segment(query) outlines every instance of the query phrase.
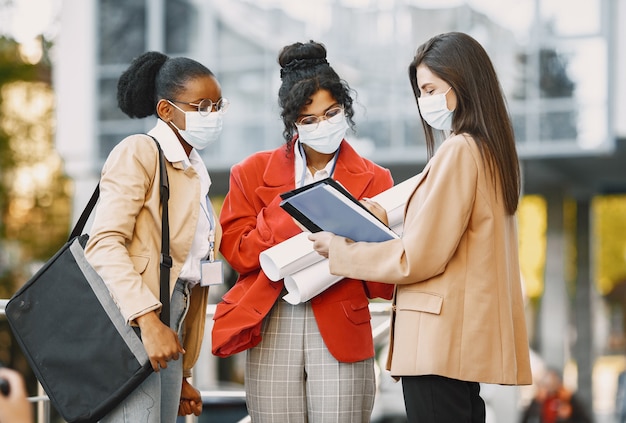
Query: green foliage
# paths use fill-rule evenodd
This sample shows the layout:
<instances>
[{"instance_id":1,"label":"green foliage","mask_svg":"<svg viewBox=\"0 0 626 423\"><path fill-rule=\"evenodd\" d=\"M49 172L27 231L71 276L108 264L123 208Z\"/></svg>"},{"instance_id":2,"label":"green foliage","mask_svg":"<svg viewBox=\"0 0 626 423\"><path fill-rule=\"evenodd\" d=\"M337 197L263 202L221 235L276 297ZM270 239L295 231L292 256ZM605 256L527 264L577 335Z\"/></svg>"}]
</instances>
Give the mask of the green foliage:
<instances>
[{"instance_id":1,"label":"green foliage","mask_svg":"<svg viewBox=\"0 0 626 423\"><path fill-rule=\"evenodd\" d=\"M11 81L20 80L37 80L37 74L39 70L39 66L24 63L19 54L19 46L13 39L2 36L0 39L0 85Z\"/></svg>"}]
</instances>

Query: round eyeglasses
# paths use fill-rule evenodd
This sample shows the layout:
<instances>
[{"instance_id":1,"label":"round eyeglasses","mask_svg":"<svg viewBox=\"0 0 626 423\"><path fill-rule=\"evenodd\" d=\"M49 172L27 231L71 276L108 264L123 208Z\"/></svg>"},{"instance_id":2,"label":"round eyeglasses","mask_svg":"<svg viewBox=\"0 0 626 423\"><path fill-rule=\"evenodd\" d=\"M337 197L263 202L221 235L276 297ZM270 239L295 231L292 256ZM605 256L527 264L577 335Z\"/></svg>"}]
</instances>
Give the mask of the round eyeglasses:
<instances>
[{"instance_id":1,"label":"round eyeglasses","mask_svg":"<svg viewBox=\"0 0 626 423\"><path fill-rule=\"evenodd\" d=\"M169 100L174 103L185 104L191 106L197 107L198 111L201 116L206 116L214 110L223 114L226 112L230 105L230 101L223 97L216 102L214 102L210 99L203 99L197 103L187 102L175 100Z\"/></svg>"},{"instance_id":2,"label":"round eyeglasses","mask_svg":"<svg viewBox=\"0 0 626 423\"><path fill-rule=\"evenodd\" d=\"M334 106L327 110L324 115L320 116L313 115L305 116L296 121L296 125L299 130L302 129L309 132L317 129L318 125L322 120L326 120L331 123L339 123L344 117L344 108L340 106Z\"/></svg>"}]
</instances>

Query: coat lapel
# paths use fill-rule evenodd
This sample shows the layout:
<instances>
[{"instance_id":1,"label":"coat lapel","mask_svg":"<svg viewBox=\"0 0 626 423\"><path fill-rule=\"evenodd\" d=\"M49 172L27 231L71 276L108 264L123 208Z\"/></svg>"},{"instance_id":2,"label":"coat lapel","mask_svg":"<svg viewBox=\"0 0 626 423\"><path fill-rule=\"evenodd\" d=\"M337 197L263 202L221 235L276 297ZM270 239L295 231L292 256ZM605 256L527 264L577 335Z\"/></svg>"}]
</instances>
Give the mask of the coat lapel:
<instances>
[{"instance_id":1,"label":"coat lapel","mask_svg":"<svg viewBox=\"0 0 626 423\"><path fill-rule=\"evenodd\" d=\"M295 188L295 169L293 153L293 149L288 156L285 149L281 147L271 152L263 174L263 183L256 189L256 193L265 205L269 204L281 193L289 191ZM365 162L347 142L342 142L334 173L332 177L338 181L357 198L361 198L374 177L374 173L368 169Z\"/></svg>"},{"instance_id":2,"label":"coat lapel","mask_svg":"<svg viewBox=\"0 0 626 423\"><path fill-rule=\"evenodd\" d=\"M270 152L269 160L264 164L264 171L262 176L263 180L255 190L257 195L266 206L275 200L276 196L284 192L290 191L295 188L295 170L293 157L293 153L288 154L284 146Z\"/></svg>"},{"instance_id":3,"label":"coat lapel","mask_svg":"<svg viewBox=\"0 0 626 423\"><path fill-rule=\"evenodd\" d=\"M334 174L333 179L337 180L357 199L361 198L371 182L375 172L369 170L365 162L346 141L342 142Z\"/></svg>"}]
</instances>

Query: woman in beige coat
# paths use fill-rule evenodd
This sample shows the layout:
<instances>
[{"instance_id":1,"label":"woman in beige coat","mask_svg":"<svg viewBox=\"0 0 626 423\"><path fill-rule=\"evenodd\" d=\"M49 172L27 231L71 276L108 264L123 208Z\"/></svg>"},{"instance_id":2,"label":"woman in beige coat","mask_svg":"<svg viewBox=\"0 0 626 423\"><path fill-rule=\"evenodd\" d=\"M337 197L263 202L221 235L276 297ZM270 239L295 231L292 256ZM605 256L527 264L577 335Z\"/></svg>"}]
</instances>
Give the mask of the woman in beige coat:
<instances>
[{"instance_id":1,"label":"woman in beige coat","mask_svg":"<svg viewBox=\"0 0 626 423\"><path fill-rule=\"evenodd\" d=\"M120 404L101 420L107 423L173 423L178 415L200 414L202 410L201 394L187 380L198 357L203 338L208 290L205 271L207 260L211 265L220 265L213 258L219 247L221 229L208 197L211 180L205 165L198 152L217 139L222 129L222 115L229 103L222 96L220 84L209 69L194 60L182 57L170 58L158 52L148 52L137 57L120 77L118 85L118 105L127 116L139 118L154 116L157 124L147 134L130 135L116 145L109 155L103 168L100 183L100 198L86 251L86 257L105 282L128 324L139 327L142 340L154 372ZM159 153L153 138L158 142L163 152L169 184L169 222L171 266L170 273L170 327L160 320L162 305L160 299L161 203L159 193Z\"/></svg>"},{"instance_id":2,"label":"woman in beige coat","mask_svg":"<svg viewBox=\"0 0 626 423\"><path fill-rule=\"evenodd\" d=\"M407 203L402 239L378 243L355 242L326 232L311 234L315 250L329 258L331 273L346 277L373 280L397 285L393 306L392 333L388 367L394 377L402 378L407 414L410 422L485 422L485 405L479 394L479 383L518 385L531 383L528 343L522 299L515 214L520 194L520 173L513 132L500 85L491 61L482 46L466 34L448 33L437 36L420 46L409 68L409 74L424 126L430 159L420 176L415 190ZM386 217L377 204L365 203L385 221ZM441 134L444 139L434 155L436 136Z\"/></svg>"}]
</instances>

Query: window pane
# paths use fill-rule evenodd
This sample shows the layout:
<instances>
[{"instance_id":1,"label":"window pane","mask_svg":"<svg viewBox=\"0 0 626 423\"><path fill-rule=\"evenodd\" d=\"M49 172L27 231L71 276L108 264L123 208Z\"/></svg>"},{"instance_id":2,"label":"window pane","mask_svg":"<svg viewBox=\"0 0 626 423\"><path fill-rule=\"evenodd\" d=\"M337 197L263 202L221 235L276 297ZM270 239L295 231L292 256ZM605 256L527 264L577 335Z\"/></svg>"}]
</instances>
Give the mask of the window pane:
<instances>
[{"instance_id":1,"label":"window pane","mask_svg":"<svg viewBox=\"0 0 626 423\"><path fill-rule=\"evenodd\" d=\"M166 52L168 54L183 54L190 51L191 37L196 33L198 12L187 0L168 0L165 2L165 35L164 39Z\"/></svg>"},{"instance_id":2,"label":"window pane","mask_svg":"<svg viewBox=\"0 0 626 423\"><path fill-rule=\"evenodd\" d=\"M575 111L556 111L543 113L540 118L540 139L549 142L572 141L576 140L577 136L577 127L576 123L577 115Z\"/></svg>"},{"instance_id":3,"label":"window pane","mask_svg":"<svg viewBox=\"0 0 626 423\"><path fill-rule=\"evenodd\" d=\"M584 148L591 148L598 147L607 141L608 131L608 87L607 83L608 65L606 40L599 37L564 42L559 47L560 53L568 58L567 74L573 84L572 103L577 113L576 125L579 145Z\"/></svg>"},{"instance_id":4,"label":"window pane","mask_svg":"<svg viewBox=\"0 0 626 423\"><path fill-rule=\"evenodd\" d=\"M118 77L114 78L104 78L100 80L98 105L99 109L99 117L101 121L120 119L125 119L126 115L117 107L117 87Z\"/></svg>"},{"instance_id":5,"label":"window pane","mask_svg":"<svg viewBox=\"0 0 626 423\"><path fill-rule=\"evenodd\" d=\"M550 24L551 29L557 34L562 36L592 34L600 32L601 8L600 0L541 0L541 13L542 21Z\"/></svg>"},{"instance_id":6,"label":"window pane","mask_svg":"<svg viewBox=\"0 0 626 423\"><path fill-rule=\"evenodd\" d=\"M144 0L100 0L99 5L99 48L100 64L110 64L129 63L132 59L145 51L146 42L145 37L145 22L146 13Z\"/></svg>"},{"instance_id":7,"label":"window pane","mask_svg":"<svg viewBox=\"0 0 626 423\"><path fill-rule=\"evenodd\" d=\"M526 115L521 113L517 113L511 115L514 132L517 143L523 143L528 141L528 136L526 130Z\"/></svg>"}]
</instances>

